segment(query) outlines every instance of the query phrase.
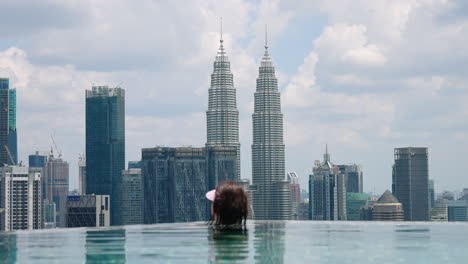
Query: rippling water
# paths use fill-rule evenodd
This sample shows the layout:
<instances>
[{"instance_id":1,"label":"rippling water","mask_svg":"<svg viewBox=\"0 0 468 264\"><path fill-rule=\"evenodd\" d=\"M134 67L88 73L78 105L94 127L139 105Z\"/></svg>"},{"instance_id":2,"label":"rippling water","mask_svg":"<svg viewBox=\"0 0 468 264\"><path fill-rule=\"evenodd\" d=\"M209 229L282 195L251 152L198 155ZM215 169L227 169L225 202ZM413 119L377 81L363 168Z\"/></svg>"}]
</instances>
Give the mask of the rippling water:
<instances>
[{"instance_id":1,"label":"rippling water","mask_svg":"<svg viewBox=\"0 0 468 264\"><path fill-rule=\"evenodd\" d=\"M203 223L169 224L130 226L102 229L60 229L29 232L24 231L0 234L0 263L183 263L380 263L468 263L468 223L406 223L350 222L304 222L300 221L284 222L256 222L249 223L246 230L223 230L215 229Z\"/></svg>"}]
</instances>

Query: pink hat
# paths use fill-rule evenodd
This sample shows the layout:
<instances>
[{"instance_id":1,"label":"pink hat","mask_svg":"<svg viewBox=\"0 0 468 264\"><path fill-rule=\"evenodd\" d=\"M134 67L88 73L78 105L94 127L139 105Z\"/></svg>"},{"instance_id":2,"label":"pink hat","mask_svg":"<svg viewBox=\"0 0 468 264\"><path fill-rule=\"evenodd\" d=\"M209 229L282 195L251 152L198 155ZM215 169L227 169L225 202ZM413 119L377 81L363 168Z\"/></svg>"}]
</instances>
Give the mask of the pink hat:
<instances>
[{"instance_id":1,"label":"pink hat","mask_svg":"<svg viewBox=\"0 0 468 264\"><path fill-rule=\"evenodd\" d=\"M205 195L207 199L213 202L214 202L216 195L216 190L214 190L216 189L212 190L206 193L206 195Z\"/></svg>"}]
</instances>

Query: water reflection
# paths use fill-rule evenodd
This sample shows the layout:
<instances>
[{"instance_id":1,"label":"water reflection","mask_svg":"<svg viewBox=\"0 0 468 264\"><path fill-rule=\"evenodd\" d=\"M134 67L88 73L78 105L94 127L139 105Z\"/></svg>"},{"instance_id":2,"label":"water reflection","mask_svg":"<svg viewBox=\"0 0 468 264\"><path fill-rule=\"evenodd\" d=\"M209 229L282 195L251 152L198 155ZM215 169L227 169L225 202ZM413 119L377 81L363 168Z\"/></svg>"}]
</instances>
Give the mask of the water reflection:
<instances>
[{"instance_id":1,"label":"water reflection","mask_svg":"<svg viewBox=\"0 0 468 264\"><path fill-rule=\"evenodd\" d=\"M249 247L248 249L249 241L248 230L245 228L218 228L209 228L209 234L208 238L209 242L209 263L244 263L249 254Z\"/></svg>"},{"instance_id":2,"label":"water reflection","mask_svg":"<svg viewBox=\"0 0 468 264\"><path fill-rule=\"evenodd\" d=\"M125 246L125 229L112 229L110 230L86 230L86 242L85 246L86 252L86 263L90 264L97 263L126 263Z\"/></svg>"},{"instance_id":3,"label":"water reflection","mask_svg":"<svg viewBox=\"0 0 468 264\"><path fill-rule=\"evenodd\" d=\"M7 234L3 233L5 234L0 234L0 263L15 263L17 260L17 238L16 234Z\"/></svg>"},{"instance_id":4,"label":"water reflection","mask_svg":"<svg viewBox=\"0 0 468 264\"><path fill-rule=\"evenodd\" d=\"M263 223L261 222L256 224L254 233L255 261L258 263L268 263L279 264L284 262L285 246L285 222L267 222Z\"/></svg>"}]
</instances>

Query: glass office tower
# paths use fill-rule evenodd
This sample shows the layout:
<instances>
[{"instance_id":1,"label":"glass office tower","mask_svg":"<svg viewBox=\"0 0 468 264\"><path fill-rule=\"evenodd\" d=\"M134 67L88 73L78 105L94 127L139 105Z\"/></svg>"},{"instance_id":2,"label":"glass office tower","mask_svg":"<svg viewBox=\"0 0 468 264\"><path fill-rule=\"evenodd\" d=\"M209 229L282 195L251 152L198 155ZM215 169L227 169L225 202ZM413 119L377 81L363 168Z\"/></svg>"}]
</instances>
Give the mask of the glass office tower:
<instances>
[{"instance_id":1,"label":"glass office tower","mask_svg":"<svg viewBox=\"0 0 468 264\"><path fill-rule=\"evenodd\" d=\"M0 166L4 166L4 164L12 165L17 163L17 140L16 117L16 89L9 89L9 78L0 78ZM7 147L10 153L8 155Z\"/></svg>"},{"instance_id":2,"label":"glass office tower","mask_svg":"<svg viewBox=\"0 0 468 264\"><path fill-rule=\"evenodd\" d=\"M403 206L404 216L405 221L429 221L429 216L428 173L428 149L423 147L408 147L406 148L395 148L394 152L395 162L393 169L393 193Z\"/></svg>"},{"instance_id":3,"label":"glass office tower","mask_svg":"<svg viewBox=\"0 0 468 264\"><path fill-rule=\"evenodd\" d=\"M121 88L110 88L107 86L93 86L91 90L86 90L86 194L110 195L111 205L111 225L120 225L120 179L122 171L125 169L125 90Z\"/></svg>"}]
</instances>

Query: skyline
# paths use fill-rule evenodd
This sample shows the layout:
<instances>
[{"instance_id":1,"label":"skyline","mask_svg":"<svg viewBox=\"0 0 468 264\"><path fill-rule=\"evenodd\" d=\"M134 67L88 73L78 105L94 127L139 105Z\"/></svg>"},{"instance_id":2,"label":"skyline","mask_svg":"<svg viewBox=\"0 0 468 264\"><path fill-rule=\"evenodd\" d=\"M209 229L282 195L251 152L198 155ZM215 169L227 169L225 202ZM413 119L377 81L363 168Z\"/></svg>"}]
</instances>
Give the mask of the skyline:
<instances>
[{"instance_id":1,"label":"skyline","mask_svg":"<svg viewBox=\"0 0 468 264\"><path fill-rule=\"evenodd\" d=\"M219 6L209 1L201 5L202 12L194 9L191 1L171 18L161 14L168 22L166 28L159 27L150 36L140 37L148 18L158 15L156 8L148 2L128 9L125 3L116 6L112 17L106 12L104 2L77 4L47 2L52 12L63 11L64 16L56 15L47 20L29 18L22 22L5 23L1 27L6 33L0 37L0 77L10 78L10 87L18 89L18 157L25 164L29 154L50 148L49 135L55 129L57 142L63 153L63 159L70 163L70 188L78 188L78 153L85 153L84 90L91 88L92 84L114 86L122 82L127 95L126 161L141 159L141 148L158 145L173 146L191 145L203 146L206 138L205 115L211 69L219 41L218 18L223 15L225 45L229 52L239 101L242 177L251 179L251 117L256 76L263 48L263 25L268 24L272 56L277 69L285 122L286 171L297 171L303 189L314 164L322 155L327 141L335 164L356 163L362 165L364 174L364 190L380 193L390 188L394 147L429 147L429 177L435 180L435 191L460 189L468 184L468 179L462 174L468 169L464 157L468 156L467 108L462 104L468 101L467 77L467 48L462 45L468 34L467 19L457 8L457 3L392 1L384 4L357 2L344 14L350 2L335 7L333 1L294 7L280 1L261 2L257 3L234 1ZM117 36L129 28L121 27L128 18L137 19L136 14L142 17L136 23L136 35L129 34L124 46L111 44ZM9 15L14 14L15 3L6 1L0 5ZM427 32L444 39L443 43L428 43ZM76 38L68 39L70 32L82 39L97 39L84 45ZM92 18L81 29L76 27L88 17ZM36 32L28 31L29 23L35 23ZM44 16L47 8L43 7L35 16ZM15 9L20 18L10 21L22 21L21 9ZM91 12L92 7L98 10L99 16ZM361 6L366 6L365 13L358 11ZM173 29L173 38L167 28ZM186 26L194 22L194 28Z\"/></svg>"}]
</instances>

